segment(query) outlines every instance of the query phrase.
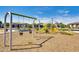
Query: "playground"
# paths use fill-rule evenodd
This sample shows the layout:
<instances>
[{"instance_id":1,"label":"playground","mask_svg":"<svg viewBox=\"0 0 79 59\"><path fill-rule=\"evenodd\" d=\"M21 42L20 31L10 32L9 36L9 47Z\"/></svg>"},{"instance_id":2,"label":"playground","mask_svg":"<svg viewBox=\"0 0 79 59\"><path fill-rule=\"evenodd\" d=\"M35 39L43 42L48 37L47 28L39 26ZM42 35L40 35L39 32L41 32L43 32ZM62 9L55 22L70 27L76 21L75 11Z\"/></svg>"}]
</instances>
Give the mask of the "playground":
<instances>
[{"instance_id":1,"label":"playground","mask_svg":"<svg viewBox=\"0 0 79 59\"><path fill-rule=\"evenodd\" d=\"M20 51L25 52L44 52L59 51L79 51L79 45L78 47L79 39L79 33L74 32L69 29L68 27L64 28L58 28L56 24L53 24L53 20L51 20L51 23L49 27L46 23L42 23L41 25L40 19L39 21L37 18L29 16L27 16L20 14L9 12L8 11L5 15L4 20L4 28L1 28L0 31L0 51L3 52L7 52L14 51L12 52L17 51L18 53L18 51L22 52ZM18 21L16 21L18 22L14 21L14 18L13 20L14 16L17 16ZM9 19L10 23L7 23L7 16L9 16L10 20ZM30 23L24 22L27 20L30 19L32 20L27 22L32 22ZM38 21L37 23L34 21ZM27 18L29 19L26 19Z\"/></svg>"}]
</instances>

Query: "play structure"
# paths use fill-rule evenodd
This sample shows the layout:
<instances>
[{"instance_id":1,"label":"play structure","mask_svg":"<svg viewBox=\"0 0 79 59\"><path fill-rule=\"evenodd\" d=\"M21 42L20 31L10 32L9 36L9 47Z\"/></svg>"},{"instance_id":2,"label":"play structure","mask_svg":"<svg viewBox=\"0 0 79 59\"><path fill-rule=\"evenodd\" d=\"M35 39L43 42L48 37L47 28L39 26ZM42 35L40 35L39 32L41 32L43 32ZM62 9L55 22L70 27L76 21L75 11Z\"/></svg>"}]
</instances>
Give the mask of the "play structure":
<instances>
[{"instance_id":1,"label":"play structure","mask_svg":"<svg viewBox=\"0 0 79 59\"><path fill-rule=\"evenodd\" d=\"M57 27L57 24L54 24L52 19L52 23L49 23L49 26L48 26L48 23L43 23L41 24L40 20L38 20L37 18L34 17L31 17L31 16L26 16L21 14L17 14L18 13L8 12L5 14L5 18L4 18L4 47L9 46L11 51L13 49L13 46L24 46L25 45L25 46L31 46L31 48L36 48L36 47L39 48L39 47L42 47L42 46L45 42L47 42L48 40L51 39L53 36L50 34L51 36L48 36L49 34L48 33L61 33L61 34L72 35L73 33L67 30L67 31L63 31L62 28L60 29ZM14 18L14 16L17 16L17 20L16 17L15 17L15 22L13 18ZM9 40L9 42L7 46L7 40ZM21 45L22 43L26 43L27 44ZM21 43L21 41L20 40L23 40L23 42ZM16 45L17 43L20 44L20 45ZM29 47L28 48L26 47L27 49L30 49ZM9 20L6 19L9 18ZM28 23L26 22L28 20ZM9 23L6 22L9 21ZM38 21L38 23L35 22ZM22 18L20 19L20 17ZM31 21L29 21L31 19ZM42 32L43 34L41 34ZM9 38L7 38L9 36ZM18 41L20 41L20 43ZM13 44L14 42L15 44ZM41 35L44 35L44 36ZM41 38L41 37L43 37ZM15 41L14 40L15 39ZM39 39L41 39L39 40ZM16 41L16 43L15 42ZM28 19L27 19L28 18ZM38 37L38 38L37 38ZM17 41L16 40L17 40ZM19 48L18 49L19 49Z\"/></svg>"},{"instance_id":2,"label":"play structure","mask_svg":"<svg viewBox=\"0 0 79 59\"><path fill-rule=\"evenodd\" d=\"M4 47L9 46L11 51L13 49L12 47L16 45L13 45L13 37L16 39L17 37L20 37L20 38L18 38L18 40L22 38L23 41L23 37L24 39L27 39L27 38L24 38L24 37L27 37L28 34L31 37L34 38L34 35L35 35L35 29L37 29L35 28L35 22L38 19L34 17L31 17L31 16L26 16L21 14L13 13L12 12L8 12L5 14L5 18L4 18ZM31 42L30 41L27 44L25 44L25 46L31 45L30 46L35 46L35 47L31 47L31 48L35 48L35 47L42 47L42 44L44 43L53 37L51 37L46 38L40 42L38 45L37 43L32 43L32 41ZM32 23L29 25L29 28L28 28L28 25L26 26L26 24L24 23L26 20L24 21L25 18L31 19ZM39 22L38 29L41 30L43 29L45 31L47 30L47 26L45 24L43 28L40 28L40 21ZM18 22L16 23L13 22L13 16L18 16ZM9 45L6 44L7 41L6 39L7 38L7 33L9 33L9 40L11 40L9 41ZM9 27L7 28L6 24L7 25L7 19L9 15L9 19L10 19ZM23 20L23 24L22 21L20 21L19 17L22 17L22 19L21 20ZM15 35L15 33L19 33ZM29 34L27 32L29 32ZM29 38L28 40L30 40ZM15 22L16 22L16 19ZM18 42L15 42L18 43ZM16 35L18 35L16 36ZM36 40L34 39L34 40ZM26 42L24 41L24 42ZM20 22L19 21L20 21ZM30 26L31 25L31 26ZM44 29L43 28L44 28ZM17 45L18 46L18 45Z\"/></svg>"},{"instance_id":3,"label":"play structure","mask_svg":"<svg viewBox=\"0 0 79 59\"><path fill-rule=\"evenodd\" d=\"M40 30L36 30L40 33L55 33L59 31L57 25L53 23L54 22L52 20L49 21L52 21L51 23L44 23L40 24L39 28L40 26ZM42 26L41 27L41 25L42 25Z\"/></svg>"}]
</instances>

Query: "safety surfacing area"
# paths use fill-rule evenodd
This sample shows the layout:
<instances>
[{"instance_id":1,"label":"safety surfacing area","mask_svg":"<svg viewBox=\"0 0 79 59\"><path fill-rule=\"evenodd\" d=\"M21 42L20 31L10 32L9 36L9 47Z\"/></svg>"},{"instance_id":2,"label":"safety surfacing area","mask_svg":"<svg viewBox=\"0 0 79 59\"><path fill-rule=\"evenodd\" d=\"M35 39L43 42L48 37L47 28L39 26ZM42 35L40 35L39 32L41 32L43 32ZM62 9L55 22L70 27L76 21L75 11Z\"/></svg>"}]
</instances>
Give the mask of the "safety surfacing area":
<instances>
[{"instance_id":1,"label":"safety surfacing area","mask_svg":"<svg viewBox=\"0 0 79 59\"><path fill-rule=\"evenodd\" d=\"M11 35L13 35L12 40L12 50L10 50L10 46L8 45L10 45L9 34L7 34L7 40L6 38L7 44L6 42L6 47L4 47L3 40L3 34L0 34L0 51L3 52L56 52L59 51L57 52L63 51L61 52L66 51L71 51L69 52L74 51L79 51L79 34L77 34L71 35L71 36L58 33L48 34L49 33L45 34L47 33L39 34L40 33L29 34L28 32L24 32L23 35L19 35L18 31L17 33L15 32Z\"/></svg>"}]
</instances>

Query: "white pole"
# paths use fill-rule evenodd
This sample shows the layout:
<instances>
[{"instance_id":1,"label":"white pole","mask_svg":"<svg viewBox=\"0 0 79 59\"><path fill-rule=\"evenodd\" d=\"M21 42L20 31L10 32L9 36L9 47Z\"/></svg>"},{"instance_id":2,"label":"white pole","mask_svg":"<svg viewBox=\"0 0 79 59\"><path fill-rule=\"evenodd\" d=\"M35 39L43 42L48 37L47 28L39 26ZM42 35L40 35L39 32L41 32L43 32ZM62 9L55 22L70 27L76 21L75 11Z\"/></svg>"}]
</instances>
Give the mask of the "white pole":
<instances>
[{"instance_id":1,"label":"white pole","mask_svg":"<svg viewBox=\"0 0 79 59\"><path fill-rule=\"evenodd\" d=\"M39 31L40 29L40 19L39 21Z\"/></svg>"},{"instance_id":2,"label":"white pole","mask_svg":"<svg viewBox=\"0 0 79 59\"><path fill-rule=\"evenodd\" d=\"M6 18L8 13L6 13L4 20L4 47L6 47Z\"/></svg>"},{"instance_id":3,"label":"white pole","mask_svg":"<svg viewBox=\"0 0 79 59\"><path fill-rule=\"evenodd\" d=\"M32 38L34 38L34 24L35 20L33 20L32 31Z\"/></svg>"},{"instance_id":4,"label":"white pole","mask_svg":"<svg viewBox=\"0 0 79 59\"><path fill-rule=\"evenodd\" d=\"M52 17L52 23L51 28L52 30L53 23L53 19Z\"/></svg>"},{"instance_id":5,"label":"white pole","mask_svg":"<svg viewBox=\"0 0 79 59\"><path fill-rule=\"evenodd\" d=\"M39 30L40 32L40 19L39 21ZM39 34L41 40L41 34L39 32Z\"/></svg>"},{"instance_id":6,"label":"white pole","mask_svg":"<svg viewBox=\"0 0 79 59\"><path fill-rule=\"evenodd\" d=\"M12 16L11 12L9 12L10 16L10 51L12 48Z\"/></svg>"}]
</instances>

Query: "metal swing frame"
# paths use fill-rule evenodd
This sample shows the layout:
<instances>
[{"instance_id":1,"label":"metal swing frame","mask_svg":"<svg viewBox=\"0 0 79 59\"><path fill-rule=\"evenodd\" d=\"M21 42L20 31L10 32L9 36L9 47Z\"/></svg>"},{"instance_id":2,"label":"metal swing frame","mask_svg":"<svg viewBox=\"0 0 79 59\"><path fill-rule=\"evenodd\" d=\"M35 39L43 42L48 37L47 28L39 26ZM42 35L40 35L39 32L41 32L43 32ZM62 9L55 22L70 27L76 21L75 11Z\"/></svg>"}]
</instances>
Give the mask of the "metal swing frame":
<instances>
[{"instance_id":1,"label":"metal swing frame","mask_svg":"<svg viewBox=\"0 0 79 59\"><path fill-rule=\"evenodd\" d=\"M27 18L34 19L33 24L36 19L37 21L37 18L29 16L27 16L20 14L9 12L7 12L4 17L4 49L6 46L6 28L7 30L6 23L7 17L9 14L10 18L10 29L9 27L10 31L10 37L9 35L10 41L10 51L12 48L12 15L20 16L23 17ZM33 27L34 30L34 23L32 27Z\"/></svg>"}]
</instances>

